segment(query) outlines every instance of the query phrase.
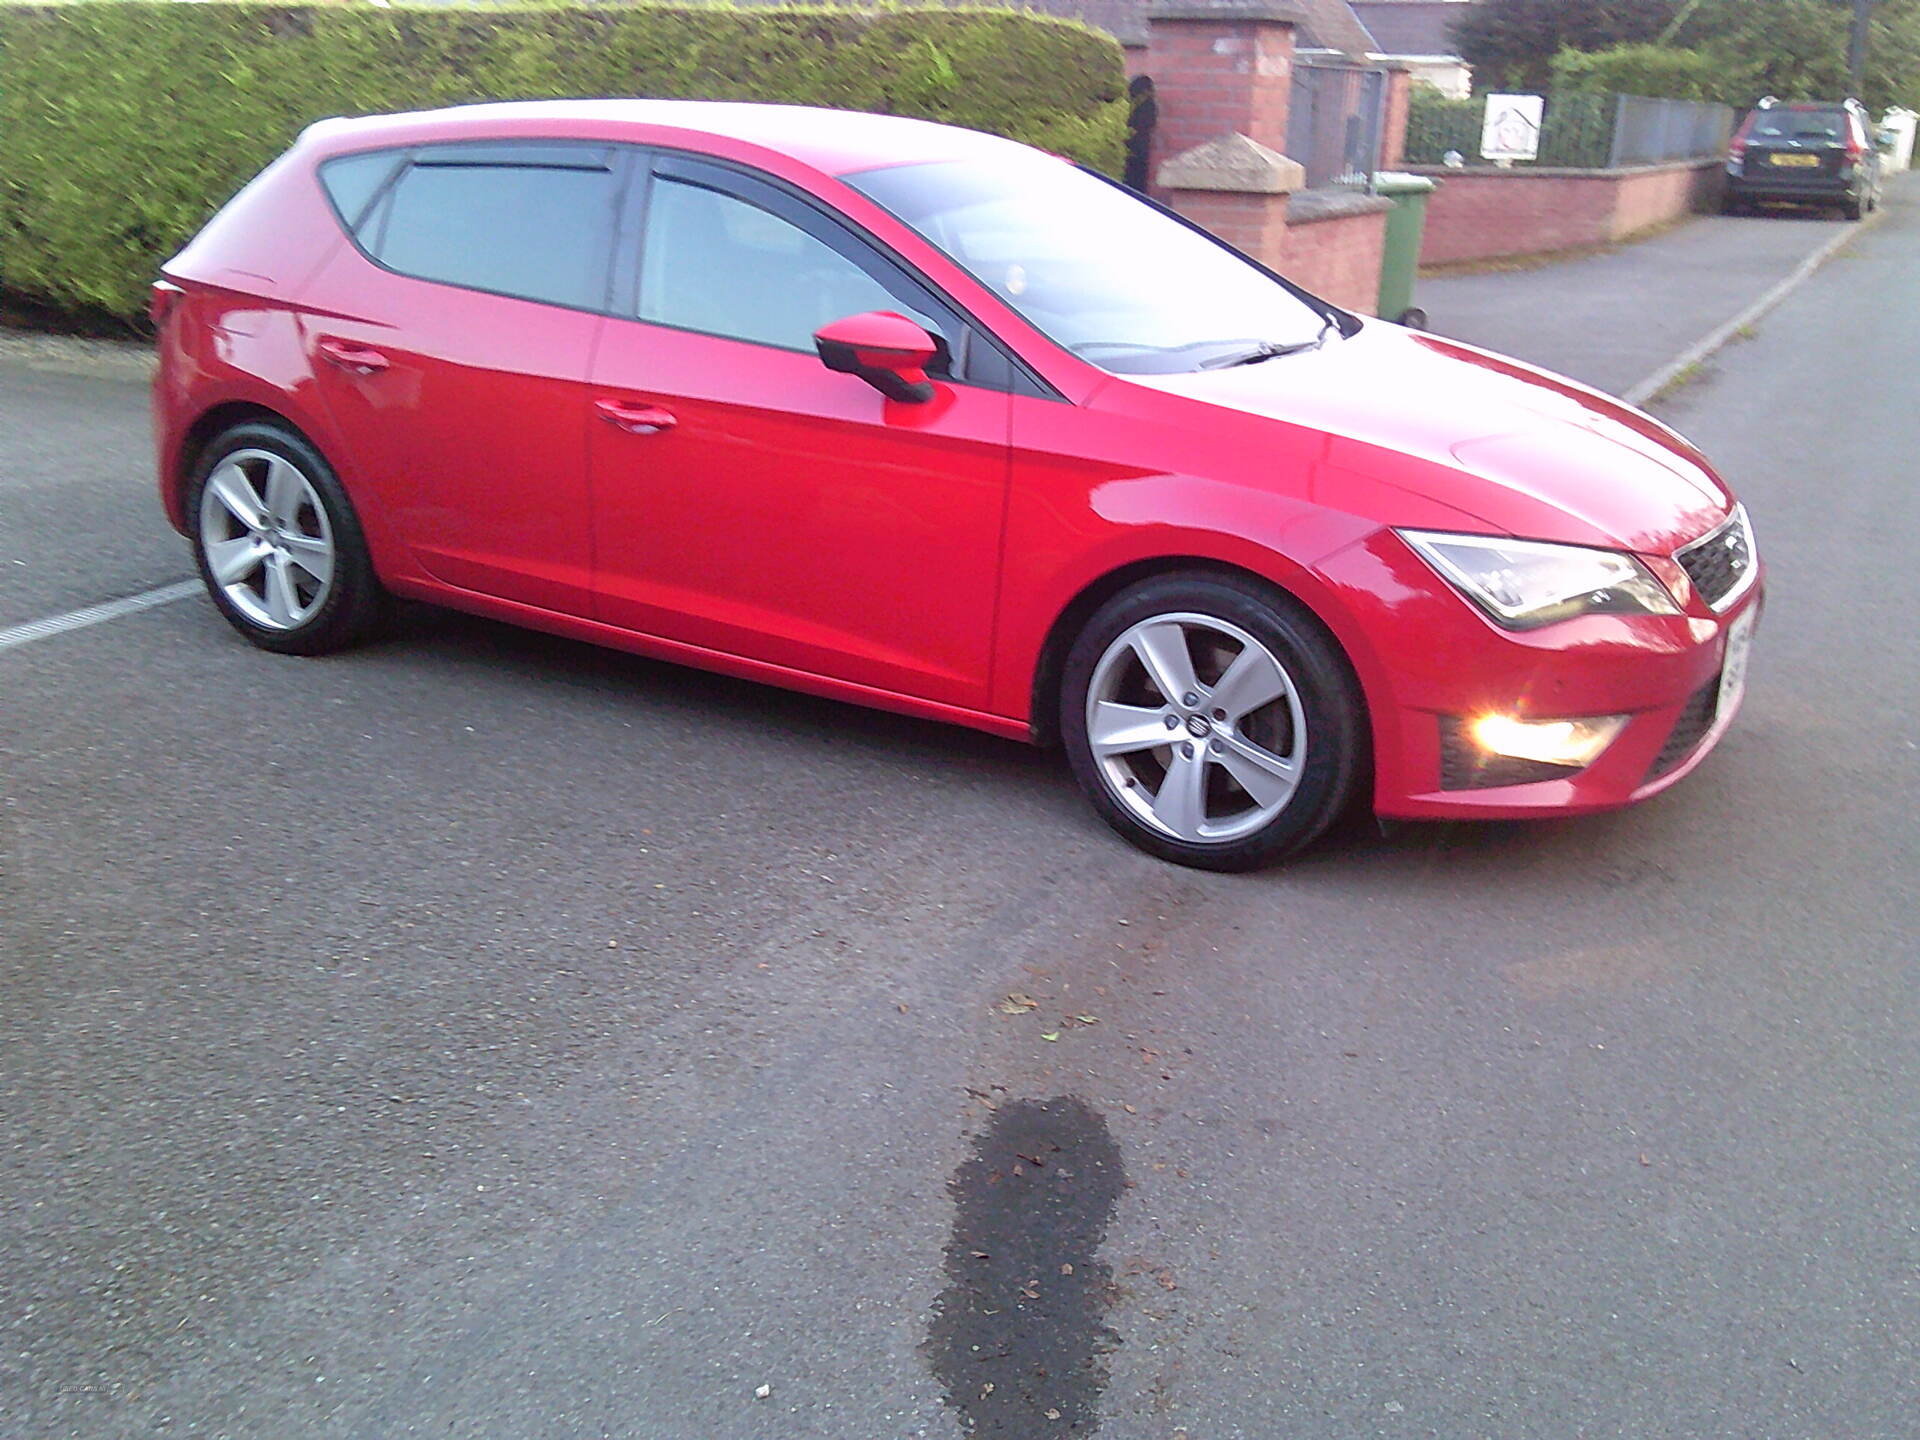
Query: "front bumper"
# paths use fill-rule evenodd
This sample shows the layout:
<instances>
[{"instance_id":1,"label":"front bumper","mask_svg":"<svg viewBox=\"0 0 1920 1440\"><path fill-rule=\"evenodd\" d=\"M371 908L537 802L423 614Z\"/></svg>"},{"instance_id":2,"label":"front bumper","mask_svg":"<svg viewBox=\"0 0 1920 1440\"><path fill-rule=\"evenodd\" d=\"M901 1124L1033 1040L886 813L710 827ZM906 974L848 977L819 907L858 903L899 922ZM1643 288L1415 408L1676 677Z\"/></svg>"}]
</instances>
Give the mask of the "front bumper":
<instances>
[{"instance_id":1,"label":"front bumper","mask_svg":"<svg viewBox=\"0 0 1920 1440\"><path fill-rule=\"evenodd\" d=\"M1764 571L1726 612L1716 615L1695 595L1684 616L1588 616L1529 632L1502 631L1448 589L1394 536L1383 534L1339 557L1327 572L1359 612L1373 663L1361 666L1372 714L1375 751L1375 808L1382 816L1413 819L1527 818L1602 811L1637 803L1678 783L1711 752L1735 717L1739 695L1720 705L1720 679L1730 632L1763 605ZM1476 775L1460 752L1471 718L1493 713L1532 720L1626 715L1626 723L1605 750L1585 768L1507 784L1499 768ZM1539 766L1504 773L1541 775Z\"/></svg>"}]
</instances>

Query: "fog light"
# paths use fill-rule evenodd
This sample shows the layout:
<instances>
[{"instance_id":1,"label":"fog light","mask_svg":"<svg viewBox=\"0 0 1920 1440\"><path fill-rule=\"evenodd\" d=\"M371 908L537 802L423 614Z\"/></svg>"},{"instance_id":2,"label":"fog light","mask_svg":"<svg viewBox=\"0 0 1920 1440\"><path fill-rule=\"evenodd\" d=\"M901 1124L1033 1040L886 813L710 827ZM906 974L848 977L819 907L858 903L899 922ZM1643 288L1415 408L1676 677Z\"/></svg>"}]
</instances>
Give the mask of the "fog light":
<instances>
[{"instance_id":1,"label":"fog light","mask_svg":"<svg viewBox=\"0 0 1920 1440\"><path fill-rule=\"evenodd\" d=\"M1626 723L1626 715L1534 721L1496 714L1477 718L1471 725L1471 737L1479 747L1492 754L1556 765L1580 768L1592 763L1614 739Z\"/></svg>"}]
</instances>

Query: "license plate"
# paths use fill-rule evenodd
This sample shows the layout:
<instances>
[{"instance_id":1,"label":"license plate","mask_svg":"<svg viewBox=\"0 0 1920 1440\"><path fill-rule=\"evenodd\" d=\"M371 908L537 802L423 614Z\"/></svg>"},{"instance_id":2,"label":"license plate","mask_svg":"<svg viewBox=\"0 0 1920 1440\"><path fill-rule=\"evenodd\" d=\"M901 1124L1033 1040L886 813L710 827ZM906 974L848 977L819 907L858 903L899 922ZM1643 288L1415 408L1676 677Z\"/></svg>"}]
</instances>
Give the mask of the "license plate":
<instances>
[{"instance_id":1,"label":"license plate","mask_svg":"<svg viewBox=\"0 0 1920 1440\"><path fill-rule=\"evenodd\" d=\"M1799 167L1808 168L1817 167L1820 163L1820 156L1808 154L1775 154L1770 157L1770 164L1780 167Z\"/></svg>"},{"instance_id":2,"label":"license plate","mask_svg":"<svg viewBox=\"0 0 1920 1440\"><path fill-rule=\"evenodd\" d=\"M1751 607L1728 627L1726 637L1715 718L1717 723L1723 725L1730 721L1741 702L1745 689L1753 635L1758 611Z\"/></svg>"}]
</instances>

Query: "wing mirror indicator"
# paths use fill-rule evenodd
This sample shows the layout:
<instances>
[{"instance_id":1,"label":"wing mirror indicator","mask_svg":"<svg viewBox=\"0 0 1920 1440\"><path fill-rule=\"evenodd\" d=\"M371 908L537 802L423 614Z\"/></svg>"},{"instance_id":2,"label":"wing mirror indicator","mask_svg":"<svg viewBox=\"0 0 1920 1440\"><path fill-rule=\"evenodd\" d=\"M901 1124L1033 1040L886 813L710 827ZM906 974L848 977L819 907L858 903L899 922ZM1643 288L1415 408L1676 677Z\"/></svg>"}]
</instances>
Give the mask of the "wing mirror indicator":
<instances>
[{"instance_id":1,"label":"wing mirror indicator","mask_svg":"<svg viewBox=\"0 0 1920 1440\"><path fill-rule=\"evenodd\" d=\"M909 318L892 312L876 311L848 316L822 327L814 336L818 356L827 369L860 377L889 399L907 403L924 403L934 399L935 389L924 368L943 354L945 344Z\"/></svg>"}]
</instances>

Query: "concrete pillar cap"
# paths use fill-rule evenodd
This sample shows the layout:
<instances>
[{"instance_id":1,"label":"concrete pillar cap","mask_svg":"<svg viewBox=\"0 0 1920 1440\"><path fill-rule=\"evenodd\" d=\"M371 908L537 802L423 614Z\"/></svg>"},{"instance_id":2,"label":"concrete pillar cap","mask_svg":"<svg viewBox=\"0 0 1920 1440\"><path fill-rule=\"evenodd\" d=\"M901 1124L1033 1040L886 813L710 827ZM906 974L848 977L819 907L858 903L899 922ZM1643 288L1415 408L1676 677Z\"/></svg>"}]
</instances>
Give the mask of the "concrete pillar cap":
<instances>
[{"instance_id":1,"label":"concrete pillar cap","mask_svg":"<svg viewBox=\"0 0 1920 1440\"><path fill-rule=\"evenodd\" d=\"M1156 181L1163 190L1224 191L1266 194L1290 194L1305 187L1305 170L1299 163L1237 132L1216 138L1167 159L1157 168Z\"/></svg>"}]
</instances>

